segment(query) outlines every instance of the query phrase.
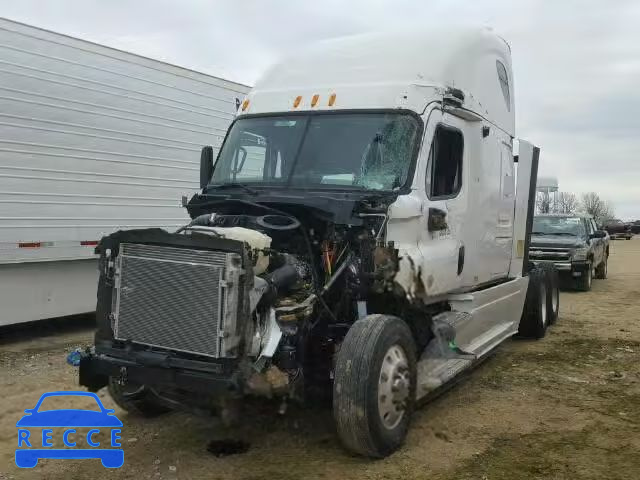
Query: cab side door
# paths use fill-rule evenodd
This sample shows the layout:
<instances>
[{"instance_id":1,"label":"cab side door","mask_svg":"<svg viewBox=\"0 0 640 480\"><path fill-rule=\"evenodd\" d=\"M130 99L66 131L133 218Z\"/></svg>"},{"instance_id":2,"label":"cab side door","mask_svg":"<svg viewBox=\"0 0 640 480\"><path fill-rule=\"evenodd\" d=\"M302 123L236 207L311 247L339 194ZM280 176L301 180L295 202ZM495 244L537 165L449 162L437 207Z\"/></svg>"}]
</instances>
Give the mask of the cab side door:
<instances>
[{"instance_id":1,"label":"cab side door","mask_svg":"<svg viewBox=\"0 0 640 480\"><path fill-rule=\"evenodd\" d=\"M420 248L423 252L422 279L428 296L446 294L459 288L462 283L462 273L469 264L462 235L462 229L467 213L466 182L467 174L466 170L470 149L466 134L467 126L465 121L449 114L439 112L431 118L436 124L431 145L429 151L424 180L423 201L423 210L425 229L421 235Z\"/></svg>"}]
</instances>

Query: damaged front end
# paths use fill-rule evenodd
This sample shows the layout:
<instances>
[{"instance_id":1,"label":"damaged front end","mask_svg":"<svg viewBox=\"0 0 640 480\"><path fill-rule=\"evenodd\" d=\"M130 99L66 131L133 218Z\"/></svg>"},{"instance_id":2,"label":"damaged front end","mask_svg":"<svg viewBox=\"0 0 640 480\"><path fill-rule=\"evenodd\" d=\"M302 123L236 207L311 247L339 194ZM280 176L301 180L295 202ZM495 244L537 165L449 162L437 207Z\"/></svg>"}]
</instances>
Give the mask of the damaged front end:
<instances>
[{"instance_id":1,"label":"damaged front end","mask_svg":"<svg viewBox=\"0 0 640 480\"><path fill-rule=\"evenodd\" d=\"M166 404L210 410L226 398L253 395L299 400L318 399L329 395L336 351L351 325L372 310L395 309L405 295L393 281L399 263L397 249L385 241L386 211L393 198L344 202L341 221L329 212L306 205L279 205L279 209L248 202L226 202L221 206L201 198L199 204L190 205L193 221L174 234L158 229L120 231L102 239L97 249L100 261L95 351L80 361L80 383L94 391L110 383L146 387Z\"/></svg>"}]
</instances>

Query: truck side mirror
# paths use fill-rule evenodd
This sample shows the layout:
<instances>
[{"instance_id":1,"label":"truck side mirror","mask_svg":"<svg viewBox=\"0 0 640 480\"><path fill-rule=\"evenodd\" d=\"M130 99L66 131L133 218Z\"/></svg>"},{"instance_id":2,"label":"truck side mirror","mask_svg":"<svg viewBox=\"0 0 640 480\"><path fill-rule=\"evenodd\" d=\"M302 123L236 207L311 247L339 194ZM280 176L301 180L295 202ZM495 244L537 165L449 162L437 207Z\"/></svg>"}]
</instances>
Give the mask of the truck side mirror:
<instances>
[{"instance_id":1,"label":"truck side mirror","mask_svg":"<svg viewBox=\"0 0 640 480\"><path fill-rule=\"evenodd\" d=\"M594 238L602 238L606 237L606 232L602 230L597 230L589 237Z\"/></svg>"},{"instance_id":2,"label":"truck side mirror","mask_svg":"<svg viewBox=\"0 0 640 480\"><path fill-rule=\"evenodd\" d=\"M446 216L446 212L440 209L436 208L429 208L428 217L428 231L432 232L435 231L439 231L447 229Z\"/></svg>"},{"instance_id":3,"label":"truck side mirror","mask_svg":"<svg viewBox=\"0 0 640 480\"><path fill-rule=\"evenodd\" d=\"M213 146L204 146L201 151L200 168L200 189L204 189L210 181L213 171Z\"/></svg>"}]
</instances>

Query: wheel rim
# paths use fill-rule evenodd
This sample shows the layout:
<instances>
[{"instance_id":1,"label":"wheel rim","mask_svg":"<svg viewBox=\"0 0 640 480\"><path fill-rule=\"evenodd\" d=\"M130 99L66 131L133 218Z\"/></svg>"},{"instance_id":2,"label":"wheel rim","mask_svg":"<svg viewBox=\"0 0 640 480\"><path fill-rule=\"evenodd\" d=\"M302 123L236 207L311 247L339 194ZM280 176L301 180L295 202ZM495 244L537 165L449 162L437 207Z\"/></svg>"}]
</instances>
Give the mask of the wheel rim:
<instances>
[{"instance_id":1,"label":"wheel rim","mask_svg":"<svg viewBox=\"0 0 640 480\"><path fill-rule=\"evenodd\" d=\"M553 288L552 295L552 302L551 307L552 305L552 312L555 314L557 312L559 300L558 295L559 297L559 292L557 287L551 287Z\"/></svg>"},{"instance_id":2,"label":"wheel rim","mask_svg":"<svg viewBox=\"0 0 640 480\"><path fill-rule=\"evenodd\" d=\"M544 327L547 323L547 302L546 287L543 282L540 286L541 302L541 318L542 324Z\"/></svg>"},{"instance_id":3,"label":"wheel rim","mask_svg":"<svg viewBox=\"0 0 640 480\"><path fill-rule=\"evenodd\" d=\"M590 286L591 286L593 273L593 268L590 266L589 265L587 276L587 285Z\"/></svg>"},{"instance_id":4,"label":"wheel rim","mask_svg":"<svg viewBox=\"0 0 640 480\"><path fill-rule=\"evenodd\" d=\"M388 429L393 429L401 422L405 414L410 393L411 380L407 357L403 349L397 345L392 345L384 356L379 377L378 394L378 411L383 425Z\"/></svg>"}]
</instances>

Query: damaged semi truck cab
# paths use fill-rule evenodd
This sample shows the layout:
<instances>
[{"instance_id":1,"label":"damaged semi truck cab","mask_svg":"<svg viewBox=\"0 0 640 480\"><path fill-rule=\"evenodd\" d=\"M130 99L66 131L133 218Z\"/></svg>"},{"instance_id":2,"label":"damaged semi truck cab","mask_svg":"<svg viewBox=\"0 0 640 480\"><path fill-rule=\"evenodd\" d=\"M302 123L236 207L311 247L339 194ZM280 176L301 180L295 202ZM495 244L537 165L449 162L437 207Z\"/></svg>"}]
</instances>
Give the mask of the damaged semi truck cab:
<instances>
[{"instance_id":1,"label":"damaged semi truck cab","mask_svg":"<svg viewBox=\"0 0 640 480\"><path fill-rule=\"evenodd\" d=\"M99 243L100 267L95 348L80 361L80 383L95 391L107 385L114 400L130 412L152 414L183 407L223 413L250 395L302 403L323 399L332 400L338 435L348 450L374 457L385 456L403 444L414 406L471 366L514 333L540 338L558 313L556 272L531 267L527 259L539 149L520 140L518 156L514 156L514 98L509 45L489 30L366 35L327 41L297 53L271 68L242 102L216 160L210 147L202 148L200 190L185 205L193 221L175 233L156 229L119 231Z\"/></svg>"}]
</instances>

